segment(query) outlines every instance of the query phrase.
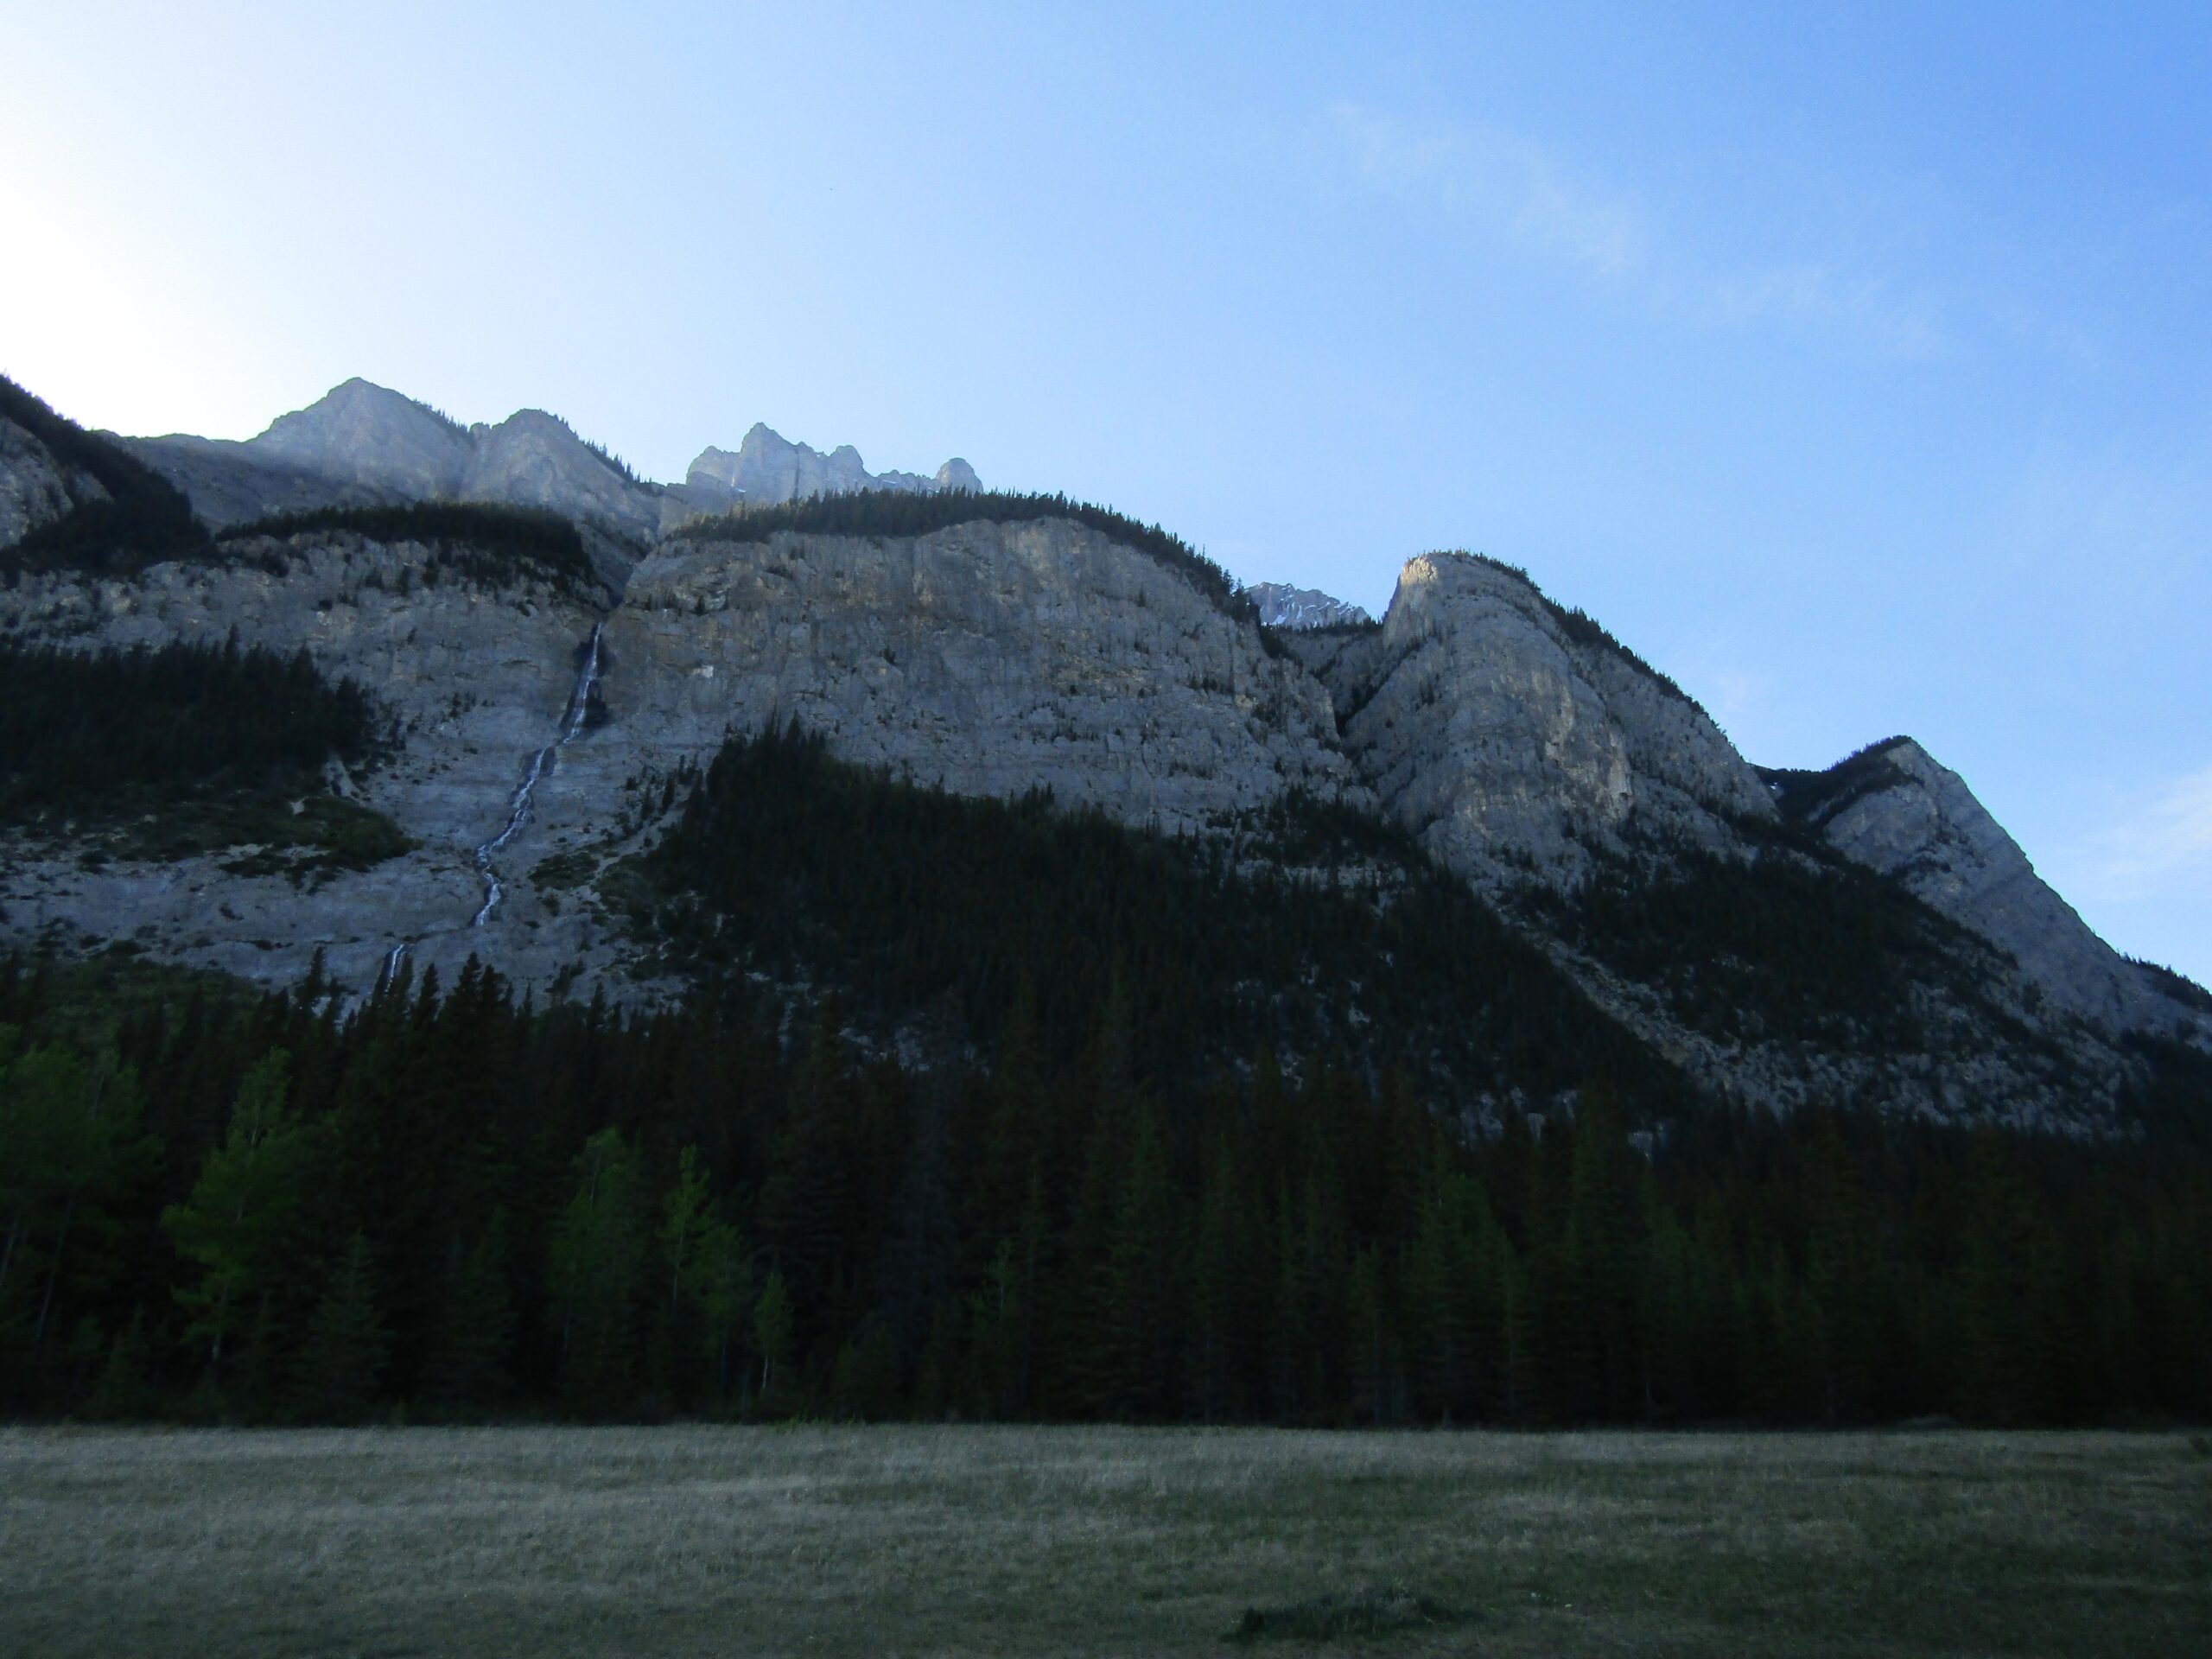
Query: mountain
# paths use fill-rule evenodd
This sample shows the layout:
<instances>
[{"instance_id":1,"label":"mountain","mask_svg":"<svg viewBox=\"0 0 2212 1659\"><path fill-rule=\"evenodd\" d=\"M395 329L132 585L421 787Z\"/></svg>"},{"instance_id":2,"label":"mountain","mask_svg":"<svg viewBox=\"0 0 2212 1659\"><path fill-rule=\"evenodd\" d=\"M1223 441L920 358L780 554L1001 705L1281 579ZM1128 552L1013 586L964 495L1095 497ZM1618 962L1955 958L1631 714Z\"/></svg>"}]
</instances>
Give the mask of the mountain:
<instances>
[{"instance_id":1,"label":"mountain","mask_svg":"<svg viewBox=\"0 0 2212 1659\"><path fill-rule=\"evenodd\" d=\"M1897 880L1936 910L2001 945L2060 1009L2117 1029L2154 1032L2194 1025L2167 985L2106 944L2037 874L2023 852L1977 800L1963 780L1908 737L1896 737L1872 746L1822 772L1766 772L1783 813L1812 829L1845 855Z\"/></svg>"},{"instance_id":2,"label":"mountain","mask_svg":"<svg viewBox=\"0 0 2212 1659\"><path fill-rule=\"evenodd\" d=\"M245 445L110 440L0 382L0 1128L16 1269L0 1287L0 1413L254 1421L764 1416L1565 1423L2199 1421L2212 1404L2212 995L2112 953L2043 881L1956 775L1902 738L1811 773L1753 766L1681 688L1517 569L1458 553L1409 560L1381 622L1301 627L1169 531L1086 502L869 478L856 456L749 437L725 476L647 485L545 414L472 429L359 382Z\"/></svg>"},{"instance_id":3,"label":"mountain","mask_svg":"<svg viewBox=\"0 0 2212 1659\"><path fill-rule=\"evenodd\" d=\"M528 989L664 1007L728 955L709 836L678 872L653 862L734 735L797 726L836 760L963 798L1045 801L1135 838L1093 868L1173 868L1264 938L1302 910L1309 932L1229 968L1243 1013L1190 1028L1216 1065L1256 1030L1295 1065L1334 1050L1406 1065L1473 1120L1499 1122L1510 1100L1568 1086L1534 1053L1502 1067L1446 1033L1515 1028L1502 1010L1538 986L1567 1044L1660 1099L1698 1098L1783 1111L1826 1102L2101 1133L2160 1075L2158 1044L2212 1046L2212 1014L2094 938L1950 772L1900 739L1821 773L1761 772L1673 682L1511 566L1459 553L1411 559L1379 625L1303 590L1246 589L1165 531L1058 498L987 495L957 461L934 479L868 474L849 448L823 455L756 426L734 454L709 449L682 486L643 483L548 414L466 429L408 399L357 380L244 445L0 427L0 503L12 502L14 581L0 593L0 639L81 653L235 639L365 689L391 738L332 784L393 828L365 865L207 848L149 858L140 837L25 820L14 827L0 939L128 943L148 955L289 984L316 962L358 995L398 963L454 976L474 956ZM1359 955L1401 901L1444 879L1517 944L1510 984L1440 969L1444 1003L1402 992L1373 1005ZM25 553L100 505L88 480L149 478L135 454L180 480L221 535L128 569ZM891 1043L924 1015L871 978L866 939L911 927L912 889L752 969L777 984L875 984L885 1001L861 1013ZM251 489L325 493L308 516L255 527L225 517ZM988 976L966 995L991 1007L1007 988Z\"/></svg>"},{"instance_id":4,"label":"mountain","mask_svg":"<svg viewBox=\"0 0 2212 1659\"><path fill-rule=\"evenodd\" d=\"M779 505L811 497L877 489L925 493L940 490L981 491L981 483L970 465L958 457L947 461L932 477L896 471L871 475L854 447L843 444L824 456L805 443L791 443L762 423L754 424L734 453L709 447L692 462L686 479L692 486L724 488L753 506Z\"/></svg>"},{"instance_id":5,"label":"mountain","mask_svg":"<svg viewBox=\"0 0 2212 1659\"><path fill-rule=\"evenodd\" d=\"M603 577L618 590L632 563L658 536L691 519L725 512L741 505L773 504L849 489L979 489L975 474L964 461L950 461L933 479L909 474L868 474L849 445L824 457L756 424L734 455L709 447L677 486L644 481L555 415L524 410L500 423L465 427L423 403L356 377L305 409L280 416L255 438L238 442L184 435L114 440L183 491L203 521L219 530L289 513L435 501L484 502L548 510L575 522Z\"/></svg>"},{"instance_id":6,"label":"mountain","mask_svg":"<svg viewBox=\"0 0 2212 1659\"><path fill-rule=\"evenodd\" d=\"M1270 627L1299 630L1370 626L1374 620L1362 608L1313 589L1264 582L1249 587L1245 590L1259 607L1261 623Z\"/></svg>"}]
</instances>

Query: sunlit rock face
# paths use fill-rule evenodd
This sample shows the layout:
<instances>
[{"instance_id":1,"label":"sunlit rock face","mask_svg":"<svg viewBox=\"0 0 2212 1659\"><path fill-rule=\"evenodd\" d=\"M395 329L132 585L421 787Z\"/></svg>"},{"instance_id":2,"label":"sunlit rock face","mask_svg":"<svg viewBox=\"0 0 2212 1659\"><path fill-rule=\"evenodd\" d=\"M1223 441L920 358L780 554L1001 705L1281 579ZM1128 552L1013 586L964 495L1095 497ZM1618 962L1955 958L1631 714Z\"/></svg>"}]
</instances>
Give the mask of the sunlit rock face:
<instances>
[{"instance_id":1,"label":"sunlit rock face","mask_svg":"<svg viewBox=\"0 0 2212 1659\"><path fill-rule=\"evenodd\" d=\"M1961 777L1936 760L1915 741L1901 737L1853 759L1853 784L1810 807L1807 817L1829 844L1851 858L1899 880L1929 906L2007 950L2056 1007L2119 1030L2212 1033L2212 1022L2159 993L2136 968L2099 938L2062 897L2040 878L2022 849L1984 808Z\"/></svg>"},{"instance_id":2,"label":"sunlit rock face","mask_svg":"<svg viewBox=\"0 0 2212 1659\"><path fill-rule=\"evenodd\" d=\"M1181 827L1261 804L1288 787L1360 794L1336 742L1328 695L1293 659L1269 654L1252 622L1226 614L1177 574L1096 531L1065 520L968 524L915 538L843 537L780 532L760 543L673 538L639 566L607 637L616 666L607 696L619 720L679 747L710 749L724 731L795 716L847 759L892 767L961 792L1006 796L1046 787L1063 804L1095 803L1130 821Z\"/></svg>"},{"instance_id":3,"label":"sunlit rock face","mask_svg":"<svg viewBox=\"0 0 2212 1659\"><path fill-rule=\"evenodd\" d=\"M1449 866L1484 884L1529 876L1553 887L1571 887L1585 874L1592 848L1618 849L1630 830L1718 847L1726 843L1729 815L1771 819L1776 810L1760 779L1699 707L1666 681L1550 604L1521 574L1466 554L1428 554L1407 563L1380 630L1299 649L1332 689L1348 754L1384 806Z\"/></svg>"}]
</instances>

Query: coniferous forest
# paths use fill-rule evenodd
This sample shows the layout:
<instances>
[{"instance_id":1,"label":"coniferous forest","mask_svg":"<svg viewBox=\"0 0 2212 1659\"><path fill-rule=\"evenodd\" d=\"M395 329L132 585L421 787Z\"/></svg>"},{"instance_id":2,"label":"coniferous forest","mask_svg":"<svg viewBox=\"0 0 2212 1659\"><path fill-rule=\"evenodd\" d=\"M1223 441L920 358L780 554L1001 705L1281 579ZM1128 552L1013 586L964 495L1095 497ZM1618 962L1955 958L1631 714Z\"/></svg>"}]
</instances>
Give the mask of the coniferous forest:
<instances>
[{"instance_id":1,"label":"coniferous forest","mask_svg":"<svg viewBox=\"0 0 2212 1659\"><path fill-rule=\"evenodd\" d=\"M2117 1136L2097 1143L1940 1126L1843 1105L1777 1118L1684 1096L1681 1079L1613 1034L1480 906L1427 893L1384 909L1243 879L1210 852L1026 803L966 803L831 764L803 736L734 742L692 789L661 849L626 875L643 919L700 988L683 1007L643 1016L572 1001L534 1007L474 964L448 985L405 974L362 998L314 978L281 995L117 957L0 966L0 1406L15 1414L241 1421L839 1416L1362 1423L1858 1423L1941 1414L1989 1424L2104 1422L2212 1416L2212 1066L2171 1055ZM1331 1028L1311 1007L1234 989L1266 959L1328 961L1338 937L1408 976L1382 983L1366 1021ZM1307 814L1272 828L1278 860L1353 830ZM1434 1009L1419 1003L1423 973L1460 963ZM1457 1092L1480 1076L1494 1108L1478 1122Z\"/></svg>"},{"instance_id":2,"label":"coniferous forest","mask_svg":"<svg viewBox=\"0 0 2212 1659\"><path fill-rule=\"evenodd\" d=\"M166 858L250 843L257 849L238 861L259 873L289 872L299 877L336 868L358 868L404 851L410 842L391 820L332 791L325 778L329 766L372 767L382 757L387 740L370 697L352 680L327 680L303 652L288 657L230 641L219 645L175 641L158 648L81 652L0 641L0 707L9 711L6 743L0 750L0 830L22 830L34 841L71 840L95 861L111 855Z\"/></svg>"}]
</instances>

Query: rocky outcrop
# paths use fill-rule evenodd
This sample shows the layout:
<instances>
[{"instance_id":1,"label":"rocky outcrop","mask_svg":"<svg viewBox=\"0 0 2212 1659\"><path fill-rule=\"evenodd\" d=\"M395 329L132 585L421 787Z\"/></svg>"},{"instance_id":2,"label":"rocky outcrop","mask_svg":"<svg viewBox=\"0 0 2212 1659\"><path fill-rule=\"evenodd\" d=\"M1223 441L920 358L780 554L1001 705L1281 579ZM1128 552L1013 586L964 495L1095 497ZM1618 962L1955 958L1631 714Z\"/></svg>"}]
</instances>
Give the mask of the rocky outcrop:
<instances>
[{"instance_id":1,"label":"rocky outcrop","mask_svg":"<svg viewBox=\"0 0 2212 1659\"><path fill-rule=\"evenodd\" d=\"M1287 630L1322 629L1370 625L1373 620L1364 609L1311 588L1302 588L1280 583L1266 582L1248 587L1245 591L1259 607L1260 620L1264 626Z\"/></svg>"},{"instance_id":2,"label":"rocky outcrop","mask_svg":"<svg viewBox=\"0 0 2212 1659\"><path fill-rule=\"evenodd\" d=\"M756 543L677 537L641 563L607 633L615 664L607 696L619 718L677 751L709 752L725 732L795 716L846 759L882 766L965 793L1008 796L1045 787L1064 804L1094 803L1130 821L1185 829L1264 802L1287 787L1361 794L1338 751L1326 693L1293 662L1268 653L1255 626L1218 608L1179 575L1086 526L1058 519L1011 524L975 522L915 538L855 538L781 532Z\"/></svg>"},{"instance_id":3,"label":"rocky outcrop","mask_svg":"<svg viewBox=\"0 0 2212 1659\"><path fill-rule=\"evenodd\" d=\"M0 416L0 548L10 547L31 532L60 518L83 504L106 499L108 492L91 475L68 468L29 429Z\"/></svg>"},{"instance_id":4,"label":"rocky outcrop","mask_svg":"<svg viewBox=\"0 0 2212 1659\"><path fill-rule=\"evenodd\" d=\"M980 491L981 484L969 463L957 458L947 461L933 477L897 471L870 474L855 448L843 444L825 455L804 443L792 443L761 423L754 424L734 453L709 446L692 463L686 478L690 486L717 486L741 498L749 505L778 505L800 499L874 489L925 492L946 489Z\"/></svg>"},{"instance_id":5,"label":"rocky outcrop","mask_svg":"<svg viewBox=\"0 0 2212 1659\"><path fill-rule=\"evenodd\" d=\"M1551 605L1522 573L1471 555L1431 553L1408 563L1379 630L1294 646L1331 688L1348 754L1382 804L1449 867L1492 888L1531 877L1553 888L1572 888L1585 874L1592 849L1621 849L1630 834L1725 847L1731 816L1771 819L1776 809L1764 784L1700 707L1578 614Z\"/></svg>"},{"instance_id":6,"label":"rocky outcrop","mask_svg":"<svg viewBox=\"0 0 2212 1659\"><path fill-rule=\"evenodd\" d=\"M1983 807L1963 780L1909 737L1874 745L1824 773L1769 773L1770 785L1785 810L1853 860L1896 879L1932 907L2005 950L2056 1007L2115 1030L2212 1038L2212 1020L2164 995L2138 968L2109 947L2038 874L2021 849Z\"/></svg>"}]
</instances>

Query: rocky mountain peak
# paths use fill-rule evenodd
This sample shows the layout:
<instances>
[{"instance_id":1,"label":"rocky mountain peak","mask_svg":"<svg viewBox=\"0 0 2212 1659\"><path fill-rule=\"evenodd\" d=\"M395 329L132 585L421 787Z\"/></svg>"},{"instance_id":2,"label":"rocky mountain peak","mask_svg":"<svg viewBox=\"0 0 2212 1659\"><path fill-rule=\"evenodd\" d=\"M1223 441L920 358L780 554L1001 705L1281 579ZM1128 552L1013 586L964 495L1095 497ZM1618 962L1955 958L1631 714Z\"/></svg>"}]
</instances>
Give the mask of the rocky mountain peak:
<instances>
[{"instance_id":1,"label":"rocky mountain peak","mask_svg":"<svg viewBox=\"0 0 2212 1659\"><path fill-rule=\"evenodd\" d=\"M762 423L749 429L734 453L709 446L694 461L687 474L688 483L718 486L739 493L748 505L778 505L813 496L884 488L925 492L947 488L980 490L981 485L972 467L963 460L948 461L933 477L895 471L869 474L858 450L847 443L824 454L806 443L791 442Z\"/></svg>"},{"instance_id":2,"label":"rocky mountain peak","mask_svg":"<svg viewBox=\"0 0 2212 1659\"><path fill-rule=\"evenodd\" d=\"M1270 627L1302 630L1371 624L1373 618L1363 608L1316 590L1265 582L1246 588L1247 594L1259 606L1261 623Z\"/></svg>"},{"instance_id":3,"label":"rocky mountain peak","mask_svg":"<svg viewBox=\"0 0 2212 1659\"><path fill-rule=\"evenodd\" d=\"M437 411L400 393L357 377L342 384L307 408L280 416L244 448L261 460L337 480L378 486L426 498L451 494L461 487L473 453L471 433Z\"/></svg>"},{"instance_id":4,"label":"rocky mountain peak","mask_svg":"<svg viewBox=\"0 0 2212 1659\"><path fill-rule=\"evenodd\" d=\"M1854 861L1896 879L1932 907L2002 946L2056 1007L2115 1028L2212 1036L2212 1020L2172 999L2151 978L2107 944L2037 874L2025 854L1981 804L1963 779L1910 737L1895 737L1868 747L1824 772L1765 773L1785 814L1818 830L1827 843Z\"/></svg>"}]
</instances>

